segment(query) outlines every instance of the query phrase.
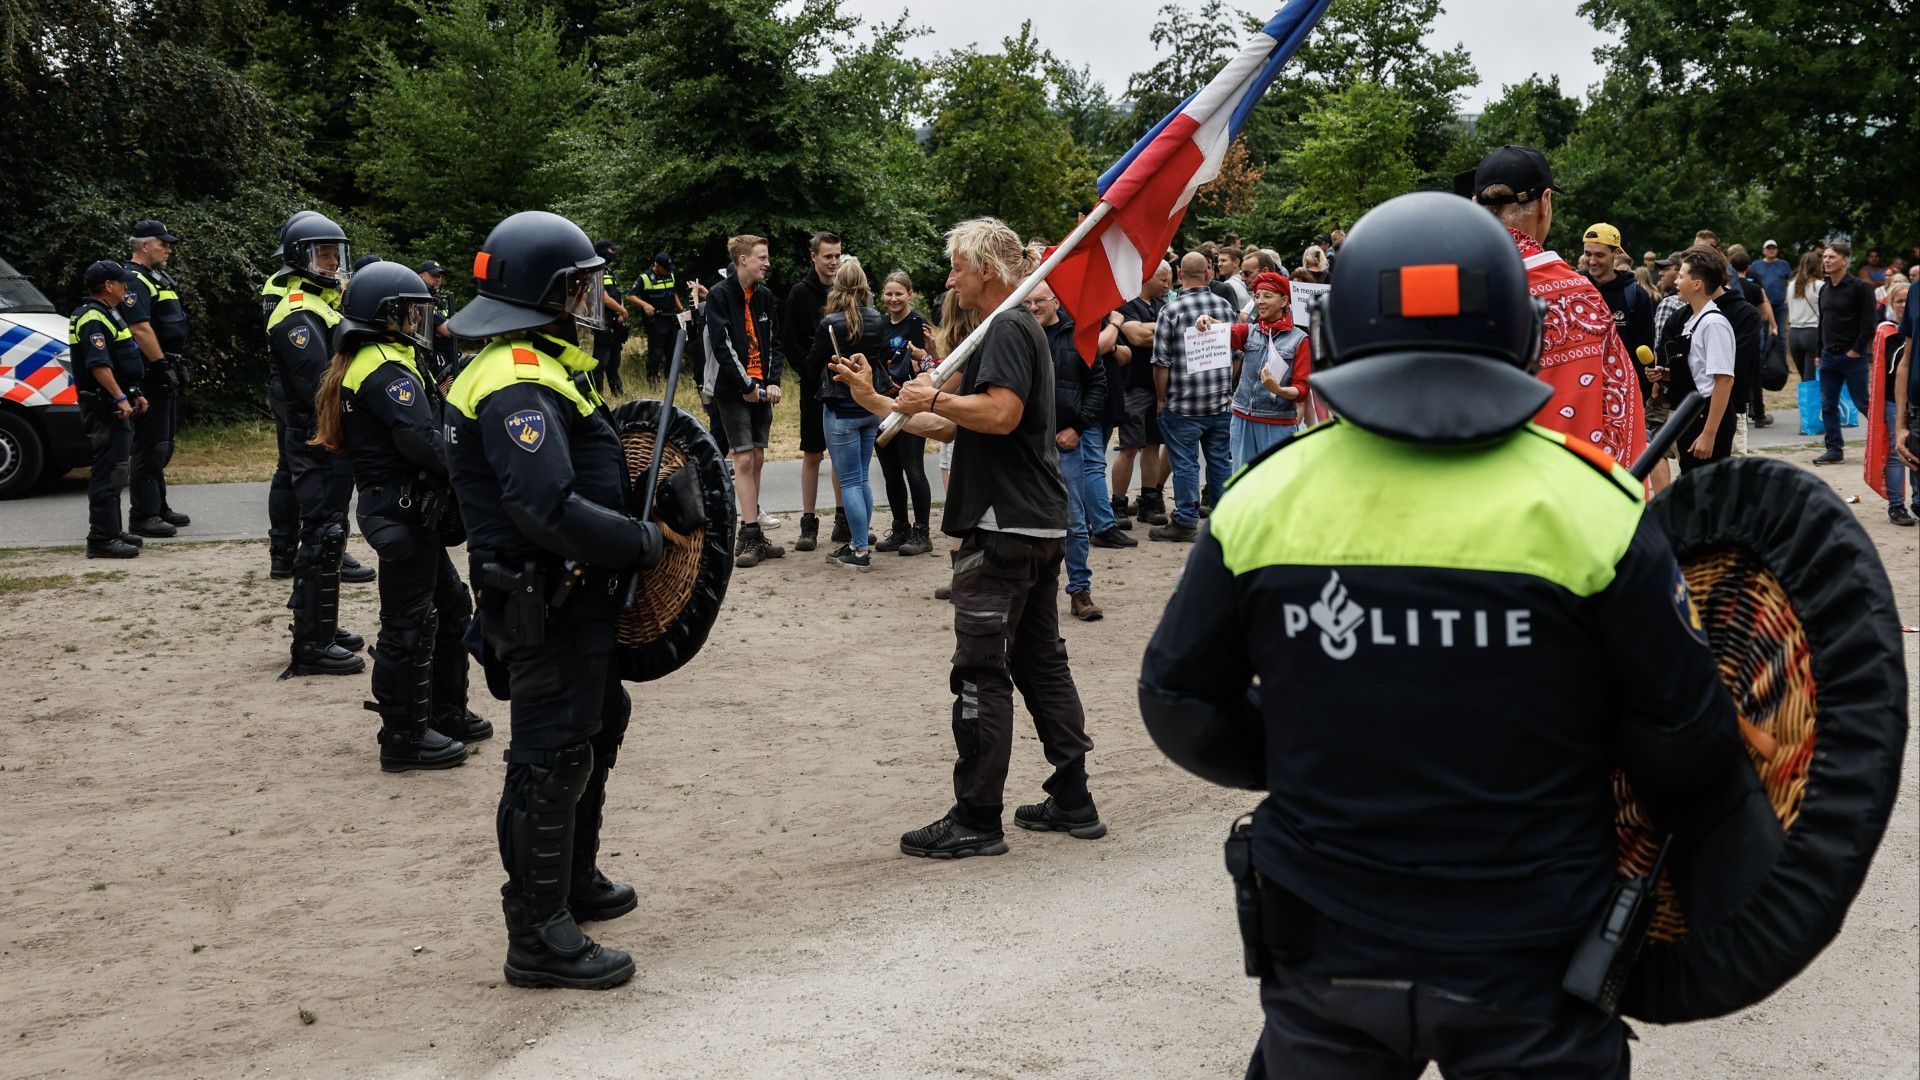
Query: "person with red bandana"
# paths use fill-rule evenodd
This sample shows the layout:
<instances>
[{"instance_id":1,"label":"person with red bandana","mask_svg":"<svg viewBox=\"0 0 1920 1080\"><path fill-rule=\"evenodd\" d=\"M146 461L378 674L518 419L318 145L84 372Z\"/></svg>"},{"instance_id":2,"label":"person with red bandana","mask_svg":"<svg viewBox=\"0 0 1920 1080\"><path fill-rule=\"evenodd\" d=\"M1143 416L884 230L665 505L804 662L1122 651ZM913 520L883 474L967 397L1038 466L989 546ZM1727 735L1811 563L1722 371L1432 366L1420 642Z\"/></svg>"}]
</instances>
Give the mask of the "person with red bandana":
<instances>
[{"instance_id":1,"label":"person with red bandana","mask_svg":"<svg viewBox=\"0 0 1920 1080\"><path fill-rule=\"evenodd\" d=\"M1594 444L1622 463L1632 464L1646 445L1643 406L1632 360L1615 330L1609 307L1591 282L1542 244L1552 223L1554 184L1549 163L1537 148L1509 144L1492 151L1472 170L1455 175L1454 191L1490 210L1511 235L1527 268L1530 294L1545 305L1543 344L1537 376L1553 388L1552 398L1534 419L1541 425Z\"/></svg>"},{"instance_id":2,"label":"person with red bandana","mask_svg":"<svg viewBox=\"0 0 1920 1080\"><path fill-rule=\"evenodd\" d=\"M1252 279L1254 322L1233 324L1231 344L1236 358L1236 379L1231 404L1230 431L1231 473L1235 474L1256 458L1297 433L1310 370L1310 346L1305 332L1294 328L1290 281L1277 271L1263 271ZM1202 315L1195 328L1204 331L1213 324L1210 317Z\"/></svg>"}]
</instances>

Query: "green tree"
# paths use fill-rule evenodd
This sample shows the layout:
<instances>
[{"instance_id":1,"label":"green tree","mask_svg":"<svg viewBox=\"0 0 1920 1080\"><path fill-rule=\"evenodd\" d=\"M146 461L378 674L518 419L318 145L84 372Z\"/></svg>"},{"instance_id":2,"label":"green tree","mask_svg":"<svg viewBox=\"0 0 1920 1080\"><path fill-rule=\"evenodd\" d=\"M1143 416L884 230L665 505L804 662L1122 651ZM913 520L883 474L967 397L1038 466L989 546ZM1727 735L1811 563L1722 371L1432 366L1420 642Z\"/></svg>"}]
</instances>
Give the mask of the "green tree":
<instances>
[{"instance_id":1,"label":"green tree","mask_svg":"<svg viewBox=\"0 0 1920 1080\"><path fill-rule=\"evenodd\" d=\"M1088 65L1076 67L1061 62L1049 66L1049 77L1053 85L1053 108L1066 120L1069 137L1082 149L1097 168L1105 168L1127 151L1135 140L1131 108L1113 98Z\"/></svg>"},{"instance_id":2,"label":"green tree","mask_svg":"<svg viewBox=\"0 0 1920 1080\"><path fill-rule=\"evenodd\" d=\"M1150 69L1130 76L1126 94L1132 105L1132 138L1137 139L1213 78L1241 45L1245 27L1263 25L1221 0L1207 0L1196 13L1175 2L1163 5L1149 36L1160 57Z\"/></svg>"},{"instance_id":3,"label":"green tree","mask_svg":"<svg viewBox=\"0 0 1920 1080\"><path fill-rule=\"evenodd\" d=\"M944 221L990 214L1003 218L1022 235L1057 239L1073 228L1077 213L1091 205L1096 174L1085 152L1074 143L1067 119L1048 106L1052 89L1047 73L1053 58L1033 37L1030 24L1023 24L1018 35L1003 40L1001 53L985 53L971 49L946 54L934 66L934 109L929 147L934 175L939 178L937 205Z\"/></svg>"},{"instance_id":4,"label":"green tree","mask_svg":"<svg viewBox=\"0 0 1920 1080\"><path fill-rule=\"evenodd\" d=\"M1553 157L1568 141L1578 124L1582 112L1579 100L1563 93L1557 75L1544 80L1536 74L1517 84L1505 86L1501 97L1489 103L1476 120L1470 133L1462 133L1455 143L1445 172L1452 173L1471 168L1492 149L1508 144L1532 146Z\"/></svg>"},{"instance_id":5,"label":"green tree","mask_svg":"<svg viewBox=\"0 0 1920 1080\"><path fill-rule=\"evenodd\" d=\"M1310 109L1303 118L1301 136L1282 162L1294 187L1281 202L1282 211L1310 215L1320 228L1349 225L1377 204L1416 188L1420 175L1415 153L1417 132L1415 115L1403 93L1377 82L1355 81Z\"/></svg>"},{"instance_id":6,"label":"green tree","mask_svg":"<svg viewBox=\"0 0 1920 1080\"><path fill-rule=\"evenodd\" d=\"M808 0L791 11L775 0L634 0L635 24L649 28L649 43L611 73L592 110L590 128L569 137L569 159L584 181L564 206L592 228L629 240L647 252L666 249L693 274L723 263L726 236L747 232L769 236L778 279L801 273L809 232L834 229L876 276L898 266L929 274L935 235L929 211L933 189L924 154L915 143L910 118L920 112L921 70L900 55L914 33L901 21L875 28L865 43L846 48L861 26L832 0Z\"/></svg>"},{"instance_id":7,"label":"green tree","mask_svg":"<svg viewBox=\"0 0 1920 1080\"><path fill-rule=\"evenodd\" d=\"M464 262L498 220L520 210L554 208L582 182L560 151L565 133L584 113L593 88L584 61L568 58L559 21L547 5L533 0L404 0L420 16L425 62L410 64L380 45L373 49L374 80L365 101L371 136L354 145L354 177L362 205L400 248L382 255L435 256L464 273Z\"/></svg>"}]
</instances>

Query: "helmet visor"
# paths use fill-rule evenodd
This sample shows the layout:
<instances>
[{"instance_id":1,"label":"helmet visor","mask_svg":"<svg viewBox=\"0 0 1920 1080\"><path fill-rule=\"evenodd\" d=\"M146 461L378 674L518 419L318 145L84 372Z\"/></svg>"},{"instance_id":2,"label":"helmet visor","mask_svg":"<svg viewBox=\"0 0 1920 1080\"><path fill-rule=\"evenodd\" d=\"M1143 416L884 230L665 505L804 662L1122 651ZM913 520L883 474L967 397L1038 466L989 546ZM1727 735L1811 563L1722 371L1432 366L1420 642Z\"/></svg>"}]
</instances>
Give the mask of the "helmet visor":
<instances>
[{"instance_id":1,"label":"helmet visor","mask_svg":"<svg viewBox=\"0 0 1920 1080\"><path fill-rule=\"evenodd\" d=\"M607 325L601 282L602 274L598 267L591 269L576 268L566 272L564 305L566 313L572 315L577 323L592 329L605 329Z\"/></svg>"},{"instance_id":2,"label":"helmet visor","mask_svg":"<svg viewBox=\"0 0 1920 1080\"><path fill-rule=\"evenodd\" d=\"M337 286L343 287L351 274L351 247L346 241L311 241L306 246L305 272L319 280L332 282Z\"/></svg>"},{"instance_id":3,"label":"helmet visor","mask_svg":"<svg viewBox=\"0 0 1920 1080\"><path fill-rule=\"evenodd\" d=\"M432 349L432 338L433 322L436 306L432 299L404 297L389 298L387 316L391 330L400 337L423 349Z\"/></svg>"}]
</instances>

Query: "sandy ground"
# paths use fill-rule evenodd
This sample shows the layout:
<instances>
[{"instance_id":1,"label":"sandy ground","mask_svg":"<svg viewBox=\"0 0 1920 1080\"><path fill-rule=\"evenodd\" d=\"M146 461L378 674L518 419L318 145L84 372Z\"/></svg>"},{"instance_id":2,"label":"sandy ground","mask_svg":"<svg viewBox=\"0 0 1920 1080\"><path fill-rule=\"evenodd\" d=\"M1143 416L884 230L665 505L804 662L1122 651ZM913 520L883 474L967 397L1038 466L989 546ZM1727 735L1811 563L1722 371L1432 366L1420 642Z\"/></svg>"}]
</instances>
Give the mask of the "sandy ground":
<instances>
[{"instance_id":1,"label":"sandy ground","mask_svg":"<svg viewBox=\"0 0 1920 1080\"><path fill-rule=\"evenodd\" d=\"M47 575L0 597L9 655L0 760L6 827L0 835L0 1077L1238 1077L1259 1026L1253 984L1241 976L1218 840L1250 797L1209 787L1170 767L1151 746L1132 707L1132 675L1186 549L1162 545L1096 555L1096 591L1108 618L1066 630L1096 743L1092 782L1113 834L1095 843L1010 830L1011 855L946 865L901 858L896 836L945 810L951 749L945 690L949 608L929 598L946 560L877 556L875 573L854 579L808 555L740 574L709 648L687 671L635 691L636 717L610 790L605 867L642 890L641 910L594 933L637 955L637 979L610 994L523 991L504 986L493 825L502 738L459 771L391 776L378 773L364 677L274 681L284 661L284 584L265 579L262 544L168 544L129 564L86 563L74 552L0 553L0 575ZM1903 797L1868 883L1839 940L1788 990L1732 1019L1674 1028L1640 1027L1640 1074L1665 1077L1913 1077L1920 1068L1920 863L1916 863L1915 747L1910 743ZM1907 622L1916 622L1915 531L1893 529L1870 494L1859 511L1893 572ZM1016 747L1009 803L1035 792L1045 765L1030 733ZM373 587L347 587L346 625L372 635ZM1826 476L1848 493L1861 490L1852 470ZM504 728L504 707L483 697L476 705Z\"/></svg>"}]
</instances>

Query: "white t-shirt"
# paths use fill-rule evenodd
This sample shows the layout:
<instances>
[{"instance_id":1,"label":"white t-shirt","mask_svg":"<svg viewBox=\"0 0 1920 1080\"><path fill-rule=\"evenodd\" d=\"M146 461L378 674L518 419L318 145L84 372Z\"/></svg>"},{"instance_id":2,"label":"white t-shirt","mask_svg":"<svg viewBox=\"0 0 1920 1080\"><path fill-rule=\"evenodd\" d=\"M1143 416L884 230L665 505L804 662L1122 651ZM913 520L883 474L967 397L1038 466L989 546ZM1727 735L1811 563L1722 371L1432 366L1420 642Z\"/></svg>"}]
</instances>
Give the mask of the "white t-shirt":
<instances>
[{"instance_id":1,"label":"white t-shirt","mask_svg":"<svg viewBox=\"0 0 1920 1080\"><path fill-rule=\"evenodd\" d=\"M1819 297L1824 283L1817 279L1808 283L1805 296L1797 295L1790 282L1787 297L1790 328L1816 328L1819 323Z\"/></svg>"},{"instance_id":2,"label":"white t-shirt","mask_svg":"<svg viewBox=\"0 0 1920 1080\"><path fill-rule=\"evenodd\" d=\"M1688 365L1694 386L1704 397L1711 398L1714 388L1714 376L1723 375L1732 378L1735 373L1736 339L1732 326L1725 316L1710 304L1693 314L1684 326L1683 335L1690 339Z\"/></svg>"}]
</instances>

